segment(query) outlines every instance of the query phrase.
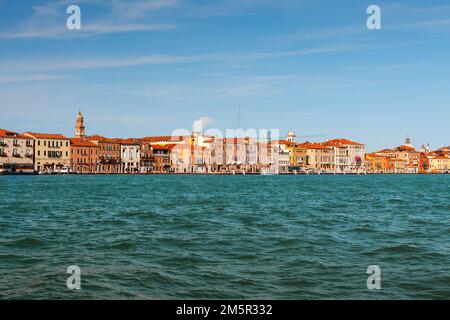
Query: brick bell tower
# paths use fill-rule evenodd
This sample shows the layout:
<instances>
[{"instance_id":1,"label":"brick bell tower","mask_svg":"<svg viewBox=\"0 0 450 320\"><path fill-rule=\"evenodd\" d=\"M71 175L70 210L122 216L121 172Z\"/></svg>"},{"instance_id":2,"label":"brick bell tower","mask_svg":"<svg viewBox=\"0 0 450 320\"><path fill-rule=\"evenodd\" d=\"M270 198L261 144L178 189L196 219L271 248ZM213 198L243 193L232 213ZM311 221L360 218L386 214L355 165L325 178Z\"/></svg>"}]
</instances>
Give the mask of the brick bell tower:
<instances>
[{"instance_id":1,"label":"brick bell tower","mask_svg":"<svg viewBox=\"0 0 450 320\"><path fill-rule=\"evenodd\" d=\"M85 136L85 132L84 119L82 114L81 111L80 111L77 116L76 121L75 134L77 138L84 138Z\"/></svg>"}]
</instances>

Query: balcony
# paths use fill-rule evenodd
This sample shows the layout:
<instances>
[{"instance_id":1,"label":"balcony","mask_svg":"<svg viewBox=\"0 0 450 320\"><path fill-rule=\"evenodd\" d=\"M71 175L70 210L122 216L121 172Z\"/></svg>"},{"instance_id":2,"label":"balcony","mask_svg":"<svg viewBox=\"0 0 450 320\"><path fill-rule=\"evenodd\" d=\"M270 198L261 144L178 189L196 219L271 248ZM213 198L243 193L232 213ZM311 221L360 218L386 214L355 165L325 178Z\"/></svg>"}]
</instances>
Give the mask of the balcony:
<instances>
[{"instance_id":1,"label":"balcony","mask_svg":"<svg viewBox=\"0 0 450 320\"><path fill-rule=\"evenodd\" d=\"M13 157L17 158L21 158L23 157L19 154L17 153L12 155L14 156Z\"/></svg>"},{"instance_id":2,"label":"balcony","mask_svg":"<svg viewBox=\"0 0 450 320\"><path fill-rule=\"evenodd\" d=\"M0 141L0 147L8 147L8 146L4 141Z\"/></svg>"},{"instance_id":3,"label":"balcony","mask_svg":"<svg viewBox=\"0 0 450 320\"><path fill-rule=\"evenodd\" d=\"M1 153L0 151L0 157L7 157L7 154L6 153L2 151Z\"/></svg>"},{"instance_id":4,"label":"balcony","mask_svg":"<svg viewBox=\"0 0 450 320\"><path fill-rule=\"evenodd\" d=\"M34 157L33 156L32 154L26 154L25 157L30 158Z\"/></svg>"}]
</instances>

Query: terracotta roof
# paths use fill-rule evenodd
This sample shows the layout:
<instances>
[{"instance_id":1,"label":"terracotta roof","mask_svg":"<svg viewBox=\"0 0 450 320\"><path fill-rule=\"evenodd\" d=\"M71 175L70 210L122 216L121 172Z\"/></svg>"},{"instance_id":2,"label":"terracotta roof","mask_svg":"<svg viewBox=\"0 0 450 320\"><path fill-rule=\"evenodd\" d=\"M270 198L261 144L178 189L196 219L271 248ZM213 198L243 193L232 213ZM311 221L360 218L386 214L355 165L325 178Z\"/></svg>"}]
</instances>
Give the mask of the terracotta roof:
<instances>
[{"instance_id":1,"label":"terracotta roof","mask_svg":"<svg viewBox=\"0 0 450 320\"><path fill-rule=\"evenodd\" d=\"M318 143L304 142L306 143L301 143L297 146L300 147L302 149L321 149L330 150L330 148L319 143Z\"/></svg>"},{"instance_id":2,"label":"terracotta roof","mask_svg":"<svg viewBox=\"0 0 450 320\"><path fill-rule=\"evenodd\" d=\"M106 137L98 135L92 135L87 137L86 138L86 139L91 140L99 140L99 141L107 139Z\"/></svg>"},{"instance_id":3,"label":"terracotta roof","mask_svg":"<svg viewBox=\"0 0 450 320\"><path fill-rule=\"evenodd\" d=\"M120 143L119 139L115 138L108 138L103 136L97 135L94 135L86 137L87 140L94 141L104 142L115 143Z\"/></svg>"},{"instance_id":4,"label":"terracotta roof","mask_svg":"<svg viewBox=\"0 0 450 320\"><path fill-rule=\"evenodd\" d=\"M72 146L79 147L94 147L98 148L98 146L97 145L93 143L88 140L87 140L80 138L71 138L70 141Z\"/></svg>"},{"instance_id":5,"label":"terracotta roof","mask_svg":"<svg viewBox=\"0 0 450 320\"><path fill-rule=\"evenodd\" d=\"M344 145L342 146L351 145L358 145L362 146L365 145L351 140L345 139L331 139L333 140L329 140L323 143L323 145L330 146L337 146Z\"/></svg>"},{"instance_id":6,"label":"terracotta roof","mask_svg":"<svg viewBox=\"0 0 450 320\"><path fill-rule=\"evenodd\" d=\"M376 153L395 153L396 151L392 149L384 149L379 151L373 152Z\"/></svg>"},{"instance_id":7,"label":"terracotta roof","mask_svg":"<svg viewBox=\"0 0 450 320\"><path fill-rule=\"evenodd\" d=\"M24 134L28 135L35 138L42 139L51 139L64 140L68 140L70 139L60 134L45 134L41 133L25 132Z\"/></svg>"},{"instance_id":8,"label":"terracotta roof","mask_svg":"<svg viewBox=\"0 0 450 320\"><path fill-rule=\"evenodd\" d=\"M114 140L116 141L122 145L139 145L141 144L137 141L133 139L125 139L115 138Z\"/></svg>"},{"instance_id":9,"label":"terracotta roof","mask_svg":"<svg viewBox=\"0 0 450 320\"><path fill-rule=\"evenodd\" d=\"M152 145L153 150L154 149L163 150L170 150L176 146L176 144L171 144L167 145Z\"/></svg>"},{"instance_id":10,"label":"terracotta roof","mask_svg":"<svg viewBox=\"0 0 450 320\"><path fill-rule=\"evenodd\" d=\"M376 152L374 153L372 153L366 154L366 157L383 158L391 158L391 157L383 155L381 155Z\"/></svg>"},{"instance_id":11,"label":"terracotta roof","mask_svg":"<svg viewBox=\"0 0 450 320\"><path fill-rule=\"evenodd\" d=\"M0 137L3 138L8 138L25 139L32 140L32 138L31 137L16 133L16 132L11 131L3 129L0 129Z\"/></svg>"},{"instance_id":12,"label":"terracotta roof","mask_svg":"<svg viewBox=\"0 0 450 320\"><path fill-rule=\"evenodd\" d=\"M446 156L442 155L437 155L439 156L436 156L432 159L439 159L446 160L450 160L450 158Z\"/></svg>"},{"instance_id":13,"label":"terracotta roof","mask_svg":"<svg viewBox=\"0 0 450 320\"><path fill-rule=\"evenodd\" d=\"M105 142L106 143L111 143L120 144L120 143L119 139L109 138L98 136L91 136L86 138L91 141Z\"/></svg>"},{"instance_id":14,"label":"terracotta roof","mask_svg":"<svg viewBox=\"0 0 450 320\"><path fill-rule=\"evenodd\" d=\"M186 138L190 138L190 136L148 136L150 137L146 137L140 138L141 141L146 142L165 142L178 141L182 141Z\"/></svg>"}]
</instances>

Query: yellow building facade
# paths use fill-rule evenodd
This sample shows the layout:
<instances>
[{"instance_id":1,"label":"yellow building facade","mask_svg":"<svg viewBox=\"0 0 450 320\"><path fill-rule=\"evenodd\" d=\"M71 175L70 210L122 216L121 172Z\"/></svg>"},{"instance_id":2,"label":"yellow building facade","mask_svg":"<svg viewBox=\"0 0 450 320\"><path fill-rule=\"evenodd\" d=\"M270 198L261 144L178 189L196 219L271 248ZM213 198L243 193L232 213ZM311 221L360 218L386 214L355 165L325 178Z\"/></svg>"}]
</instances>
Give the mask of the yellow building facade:
<instances>
[{"instance_id":1,"label":"yellow building facade","mask_svg":"<svg viewBox=\"0 0 450 320\"><path fill-rule=\"evenodd\" d=\"M40 133L26 132L24 135L31 137L34 141L34 158L35 170L39 172L56 173L65 172L70 166L70 139L60 134L44 134Z\"/></svg>"},{"instance_id":2,"label":"yellow building facade","mask_svg":"<svg viewBox=\"0 0 450 320\"><path fill-rule=\"evenodd\" d=\"M450 157L448 157L444 155L437 155L439 156L431 157L429 160L429 171L432 173L450 173Z\"/></svg>"}]
</instances>

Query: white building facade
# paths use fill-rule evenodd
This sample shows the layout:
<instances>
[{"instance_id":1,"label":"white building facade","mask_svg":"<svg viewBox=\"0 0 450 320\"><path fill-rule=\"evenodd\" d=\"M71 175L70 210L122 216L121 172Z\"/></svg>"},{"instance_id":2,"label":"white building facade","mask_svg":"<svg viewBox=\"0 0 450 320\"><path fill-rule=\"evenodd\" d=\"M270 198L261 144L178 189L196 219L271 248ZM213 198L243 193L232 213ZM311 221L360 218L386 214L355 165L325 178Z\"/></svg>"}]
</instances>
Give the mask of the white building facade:
<instances>
[{"instance_id":1,"label":"white building facade","mask_svg":"<svg viewBox=\"0 0 450 320\"><path fill-rule=\"evenodd\" d=\"M140 173L140 164L141 160L140 155L140 144L132 143L121 143L121 173Z\"/></svg>"}]
</instances>

